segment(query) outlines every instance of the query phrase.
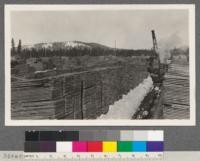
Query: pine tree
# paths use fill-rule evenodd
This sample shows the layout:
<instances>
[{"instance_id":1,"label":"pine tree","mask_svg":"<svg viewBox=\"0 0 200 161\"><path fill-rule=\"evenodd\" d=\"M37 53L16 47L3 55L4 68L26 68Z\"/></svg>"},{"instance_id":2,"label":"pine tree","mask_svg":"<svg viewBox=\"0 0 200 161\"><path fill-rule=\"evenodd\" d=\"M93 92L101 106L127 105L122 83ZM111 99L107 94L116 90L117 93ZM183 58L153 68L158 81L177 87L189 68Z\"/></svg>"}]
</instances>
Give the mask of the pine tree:
<instances>
[{"instance_id":1,"label":"pine tree","mask_svg":"<svg viewBox=\"0 0 200 161\"><path fill-rule=\"evenodd\" d=\"M22 43L20 38L17 50L18 54L21 53L22 47Z\"/></svg>"},{"instance_id":2,"label":"pine tree","mask_svg":"<svg viewBox=\"0 0 200 161\"><path fill-rule=\"evenodd\" d=\"M11 44L11 54L12 56L15 55L15 43L13 38L12 37Z\"/></svg>"},{"instance_id":3,"label":"pine tree","mask_svg":"<svg viewBox=\"0 0 200 161\"><path fill-rule=\"evenodd\" d=\"M15 48L15 45L14 38L12 38L11 43L11 48L14 52Z\"/></svg>"}]
</instances>

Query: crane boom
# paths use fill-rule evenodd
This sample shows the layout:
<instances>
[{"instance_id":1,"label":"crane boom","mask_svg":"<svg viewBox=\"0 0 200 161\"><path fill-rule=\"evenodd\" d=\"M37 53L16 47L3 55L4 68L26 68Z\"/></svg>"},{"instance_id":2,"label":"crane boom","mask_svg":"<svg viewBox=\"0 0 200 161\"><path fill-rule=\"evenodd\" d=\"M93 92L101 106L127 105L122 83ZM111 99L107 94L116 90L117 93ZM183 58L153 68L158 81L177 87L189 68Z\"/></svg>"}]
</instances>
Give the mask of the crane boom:
<instances>
[{"instance_id":1,"label":"crane boom","mask_svg":"<svg viewBox=\"0 0 200 161\"><path fill-rule=\"evenodd\" d=\"M153 49L155 52L158 48L156 37L155 32L154 30L150 31L152 32L152 36L153 44Z\"/></svg>"}]
</instances>

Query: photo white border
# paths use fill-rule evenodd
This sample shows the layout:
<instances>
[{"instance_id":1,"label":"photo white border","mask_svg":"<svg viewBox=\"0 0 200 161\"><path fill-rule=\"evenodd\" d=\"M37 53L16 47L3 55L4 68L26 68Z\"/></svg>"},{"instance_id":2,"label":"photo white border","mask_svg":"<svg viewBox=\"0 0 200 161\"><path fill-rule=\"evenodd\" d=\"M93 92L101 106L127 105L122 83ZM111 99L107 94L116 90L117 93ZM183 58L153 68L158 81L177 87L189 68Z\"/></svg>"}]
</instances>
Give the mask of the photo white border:
<instances>
[{"instance_id":1,"label":"photo white border","mask_svg":"<svg viewBox=\"0 0 200 161\"><path fill-rule=\"evenodd\" d=\"M5 5L4 9L5 45L5 126L196 126L196 93L195 58L195 4L143 4L121 5L40 5L31 4L29 5ZM72 11L85 11L108 10L134 10L172 10L176 9L178 10L187 9L189 13L189 54L190 52L189 59L190 87L190 119L185 119L181 120L175 119L171 120L167 119L143 120L81 120L11 120L11 85L10 54L10 50L11 46L10 41L11 35L10 12L13 11L67 11L65 10Z\"/></svg>"}]
</instances>

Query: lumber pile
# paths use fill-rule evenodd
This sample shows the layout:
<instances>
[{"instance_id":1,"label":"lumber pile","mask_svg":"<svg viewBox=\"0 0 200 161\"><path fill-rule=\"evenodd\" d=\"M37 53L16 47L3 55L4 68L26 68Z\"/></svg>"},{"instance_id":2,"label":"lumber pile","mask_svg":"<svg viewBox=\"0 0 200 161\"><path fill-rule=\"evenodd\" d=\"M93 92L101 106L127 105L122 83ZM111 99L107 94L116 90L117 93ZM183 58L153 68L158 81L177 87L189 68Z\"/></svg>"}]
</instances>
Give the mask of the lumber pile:
<instances>
[{"instance_id":1,"label":"lumber pile","mask_svg":"<svg viewBox=\"0 0 200 161\"><path fill-rule=\"evenodd\" d=\"M18 80L14 82L11 83L11 115L12 119L51 119L55 118L55 103L59 102L58 101L53 99L52 90L53 90L50 84L50 80L46 79L41 79L43 80L23 80L25 81Z\"/></svg>"},{"instance_id":2,"label":"lumber pile","mask_svg":"<svg viewBox=\"0 0 200 161\"><path fill-rule=\"evenodd\" d=\"M189 93L189 64L183 63L176 63L174 62L169 65L168 71L165 76L165 79L163 83L164 89L164 108L163 112L165 120L166 119L185 119L189 118L189 110L190 106Z\"/></svg>"},{"instance_id":3,"label":"lumber pile","mask_svg":"<svg viewBox=\"0 0 200 161\"><path fill-rule=\"evenodd\" d=\"M107 113L109 106L122 97L122 95L128 93L130 89L134 88L147 77L148 74L145 66L128 65L126 66L120 66L109 68L98 68L93 70L81 72L71 73L66 73L52 77L48 77L39 79L20 79L12 74L12 78L11 89L11 115L12 119L58 119L94 119L103 114Z\"/></svg>"}]
</instances>

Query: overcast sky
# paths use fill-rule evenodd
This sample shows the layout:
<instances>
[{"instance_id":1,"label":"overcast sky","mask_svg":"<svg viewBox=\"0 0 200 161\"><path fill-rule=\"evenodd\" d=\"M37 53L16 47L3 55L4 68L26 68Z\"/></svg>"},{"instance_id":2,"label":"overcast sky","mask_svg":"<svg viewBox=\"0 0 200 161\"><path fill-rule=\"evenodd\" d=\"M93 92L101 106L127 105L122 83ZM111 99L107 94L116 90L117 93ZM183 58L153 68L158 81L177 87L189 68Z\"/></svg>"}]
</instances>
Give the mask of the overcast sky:
<instances>
[{"instance_id":1,"label":"overcast sky","mask_svg":"<svg viewBox=\"0 0 200 161\"><path fill-rule=\"evenodd\" d=\"M16 43L20 38L22 40L22 44L31 44L43 42L66 41L71 41L76 40L80 41L100 43L114 48L115 39L118 48L141 49L147 49L152 48L152 39L150 31L154 28L160 46L164 43L169 43L175 46L188 45L188 10L132 10L126 11L120 10L122 11L12 11L11 16L11 35L15 40Z\"/></svg>"}]
</instances>

